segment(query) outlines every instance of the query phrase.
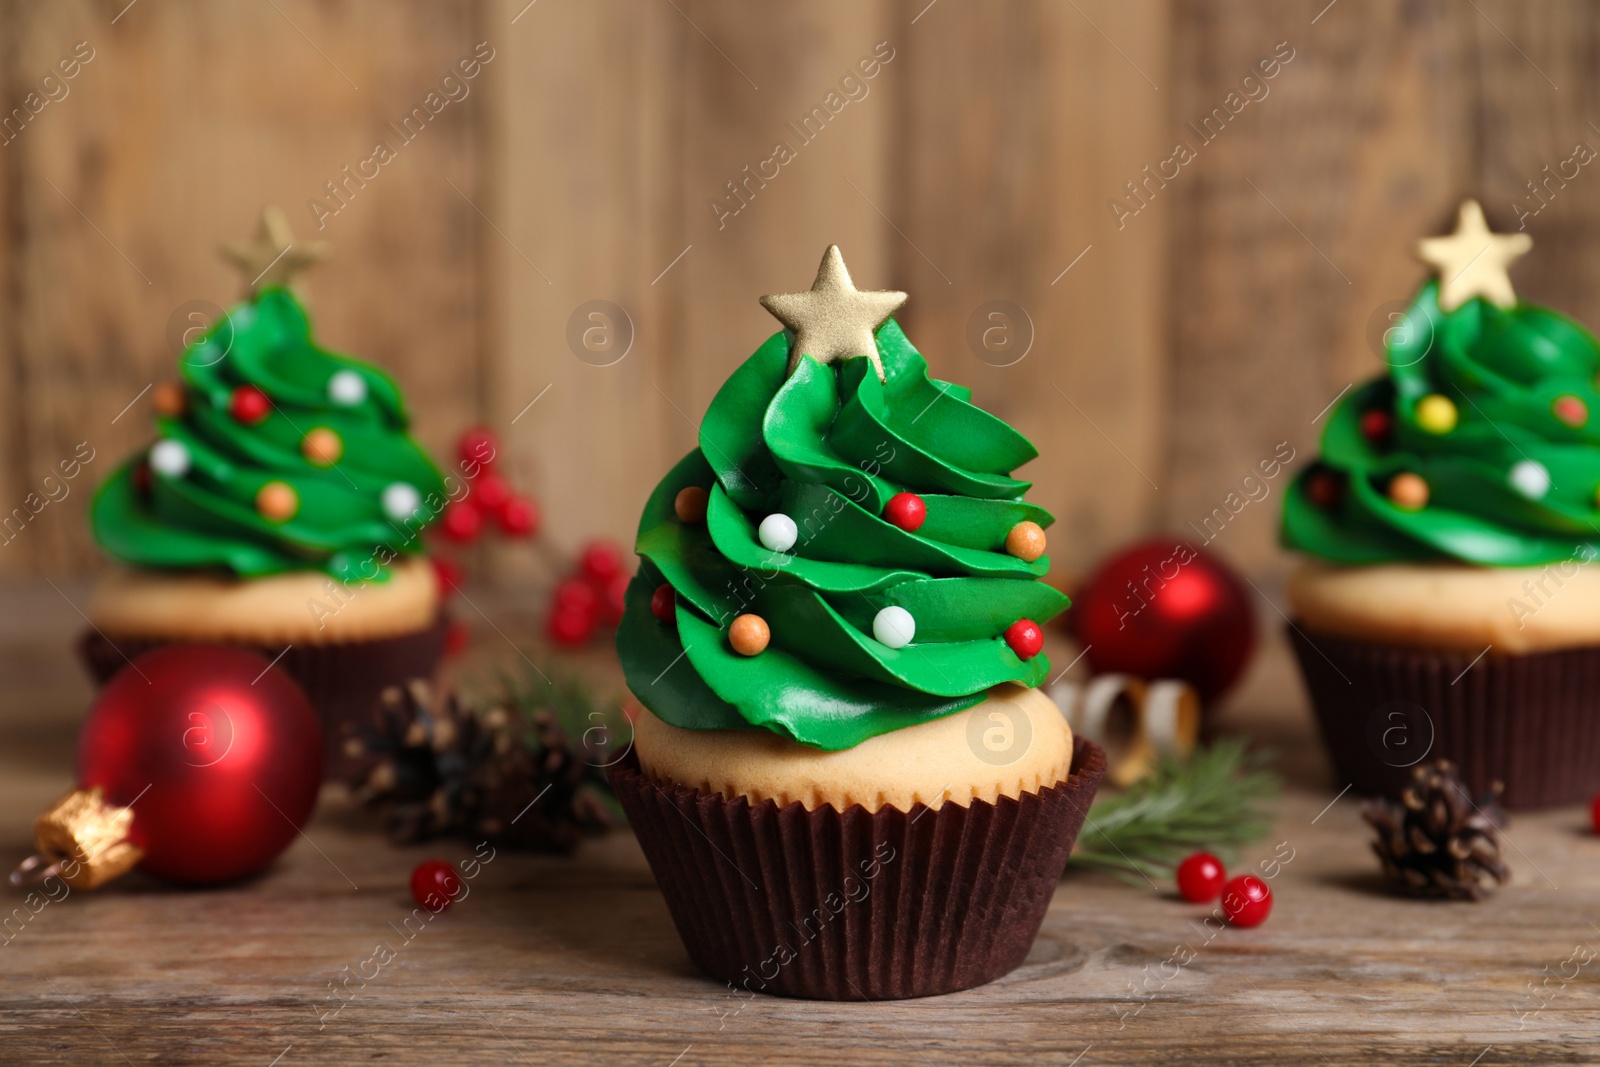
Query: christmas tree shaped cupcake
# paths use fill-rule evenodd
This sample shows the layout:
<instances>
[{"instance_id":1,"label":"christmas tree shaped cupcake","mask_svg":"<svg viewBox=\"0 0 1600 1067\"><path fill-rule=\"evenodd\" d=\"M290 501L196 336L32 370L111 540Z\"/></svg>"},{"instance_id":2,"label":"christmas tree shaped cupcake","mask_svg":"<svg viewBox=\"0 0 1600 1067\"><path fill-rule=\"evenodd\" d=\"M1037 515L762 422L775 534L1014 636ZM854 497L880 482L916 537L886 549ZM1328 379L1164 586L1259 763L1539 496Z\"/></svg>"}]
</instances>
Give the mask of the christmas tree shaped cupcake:
<instances>
[{"instance_id":1,"label":"christmas tree shaped cupcake","mask_svg":"<svg viewBox=\"0 0 1600 1067\"><path fill-rule=\"evenodd\" d=\"M154 388L156 439L114 471L95 493L90 515L94 536L119 565L99 582L88 611L93 627L84 648L97 673L107 676L143 648L178 641L236 644L263 649L301 682L324 715L330 755L342 744L340 721L367 712L381 687L431 670L441 648L440 600L432 569L421 556L420 533L445 506L444 480L408 433L406 409L395 381L368 364L328 351L314 342L305 309L286 285L293 271L323 254L320 245L295 245L280 211L267 210L258 240L229 247L249 281L250 296L189 345L180 358L180 378Z\"/></svg>"},{"instance_id":2,"label":"christmas tree shaped cupcake","mask_svg":"<svg viewBox=\"0 0 1600 1067\"><path fill-rule=\"evenodd\" d=\"M1012 476L1036 452L1014 429L972 403L970 391L935 378L892 318L905 294L856 290L834 246L810 291L769 296L761 301L786 326L753 353L718 392L700 427L699 446L672 469L647 501L637 536L642 565L629 590L617 645L629 684L642 704L633 758L613 778L690 954L705 971L745 991L840 999L918 996L964 988L1004 975L1026 956L1104 766L1103 753L1072 735L1055 707L1034 688L1049 675L1039 625L1065 608L1067 599L1044 583L1046 511L1022 499L1030 484Z\"/></svg>"},{"instance_id":3,"label":"christmas tree shaped cupcake","mask_svg":"<svg viewBox=\"0 0 1600 1067\"><path fill-rule=\"evenodd\" d=\"M1437 270L1387 337L1388 374L1349 392L1329 413L1319 461L1299 477L1285 499L1284 543L1311 556L1290 578L1297 652L1338 776L1369 792L1397 793L1409 780L1408 767L1430 754L1453 760L1478 794L1501 780L1507 804L1524 807L1586 800L1600 784L1600 570L1589 566L1600 553L1600 402L1600 346L1589 332L1565 315L1517 299L1506 267L1532 246L1527 234L1491 234L1477 203L1463 204L1456 234L1421 241L1418 254Z\"/></svg>"}]
</instances>

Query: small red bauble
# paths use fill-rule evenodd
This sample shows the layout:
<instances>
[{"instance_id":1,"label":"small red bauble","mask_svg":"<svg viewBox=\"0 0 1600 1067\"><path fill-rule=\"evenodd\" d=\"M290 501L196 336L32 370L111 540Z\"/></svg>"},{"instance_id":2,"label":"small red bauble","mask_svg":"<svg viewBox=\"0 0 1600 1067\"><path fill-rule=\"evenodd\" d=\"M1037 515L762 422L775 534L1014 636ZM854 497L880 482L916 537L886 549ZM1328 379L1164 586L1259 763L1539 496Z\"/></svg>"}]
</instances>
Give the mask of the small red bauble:
<instances>
[{"instance_id":1,"label":"small red bauble","mask_svg":"<svg viewBox=\"0 0 1600 1067\"><path fill-rule=\"evenodd\" d=\"M1600 795L1596 795L1591 807L1591 822L1596 832L1600 834Z\"/></svg>"},{"instance_id":2,"label":"small red bauble","mask_svg":"<svg viewBox=\"0 0 1600 1067\"><path fill-rule=\"evenodd\" d=\"M144 654L117 673L99 693L84 722L77 750L77 783L84 790L100 787L107 803L134 808L129 840L144 850L139 866L144 872L170 881L200 885L233 881L261 870L297 839L316 802L321 781L323 747L320 720L298 685L257 652L216 646L170 645Z\"/></svg>"},{"instance_id":3,"label":"small red bauble","mask_svg":"<svg viewBox=\"0 0 1600 1067\"><path fill-rule=\"evenodd\" d=\"M1340 503L1343 493L1338 476L1327 470L1318 470L1311 474L1306 482L1306 494L1314 505L1325 510L1332 509Z\"/></svg>"},{"instance_id":4,"label":"small red bauble","mask_svg":"<svg viewBox=\"0 0 1600 1067\"><path fill-rule=\"evenodd\" d=\"M1226 879L1224 867L1217 857L1209 853L1197 852L1185 858L1176 869L1176 880L1180 895L1190 902L1201 903L1216 899L1221 892Z\"/></svg>"},{"instance_id":5,"label":"small red bauble","mask_svg":"<svg viewBox=\"0 0 1600 1067\"><path fill-rule=\"evenodd\" d=\"M229 400L229 414L236 421L245 425L256 425L267 417L271 409L271 402L264 392L252 385L241 385L234 390Z\"/></svg>"},{"instance_id":6,"label":"small red bauble","mask_svg":"<svg viewBox=\"0 0 1600 1067\"><path fill-rule=\"evenodd\" d=\"M458 443L458 456L464 462L485 465L491 464L498 454L498 442L495 436L485 428L480 427L465 431Z\"/></svg>"},{"instance_id":7,"label":"small red bauble","mask_svg":"<svg viewBox=\"0 0 1600 1067\"><path fill-rule=\"evenodd\" d=\"M412 897L418 905L432 912L440 912L449 906L460 896L463 884L461 879L452 865L442 860L430 859L415 866L410 879L410 889Z\"/></svg>"},{"instance_id":8,"label":"small red bauble","mask_svg":"<svg viewBox=\"0 0 1600 1067\"><path fill-rule=\"evenodd\" d=\"M1123 673L1146 679L1171 678L1188 681L1207 703L1235 682L1251 656L1257 635L1250 587L1220 561L1188 542L1161 538L1140 543L1108 559L1073 598L1071 625L1095 674Z\"/></svg>"},{"instance_id":9,"label":"small red bauble","mask_svg":"<svg viewBox=\"0 0 1600 1067\"><path fill-rule=\"evenodd\" d=\"M530 537L536 533L540 524L540 511L531 498L520 496L512 496L499 511L499 520L501 528L508 536L519 537Z\"/></svg>"},{"instance_id":10,"label":"small red bauble","mask_svg":"<svg viewBox=\"0 0 1600 1067\"><path fill-rule=\"evenodd\" d=\"M651 612L660 621L670 624L675 622L675 594L671 585L663 583L653 593L651 599ZM1600 812L1600 798L1596 798L1597 812ZM1600 827L1599 821L1596 827Z\"/></svg>"},{"instance_id":11,"label":"small red bauble","mask_svg":"<svg viewBox=\"0 0 1600 1067\"><path fill-rule=\"evenodd\" d=\"M1242 875L1231 880L1222 888L1222 909L1231 924L1242 927L1254 927L1265 921L1272 909L1272 893L1266 882L1254 875Z\"/></svg>"},{"instance_id":12,"label":"small red bauble","mask_svg":"<svg viewBox=\"0 0 1600 1067\"><path fill-rule=\"evenodd\" d=\"M439 524L440 533L450 540L459 544L471 543L479 537L483 528L483 517L481 511L468 500L464 499L447 504Z\"/></svg>"},{"instance_id":13,"label":"small red bauble","mask_svg":"<svg viewBox=\"0 0 1600 1067\"><path fill-rule=\"evenodd\" d=\"M508 482L500 475L490 472L485 472L477 480L475 487L476 504L487 513L496 514L508 503L512 496L512 491Z\"/></svg>"},{"instance_id":14,"label":"small red bauble","mask_svg":"<svg viewBox=\"0 0 1600 1067\"><path fill-rule=\"evenodd\" d=\"M608 541L599 540L588 543L581 552L580 569L584 577L596 583L605 584L620 574L622 569L622 552L616 545Z\"/></svg>"},{"instance_id":15,"label":"small red bauble","mask_svg":"<svg viewBox=\"0 0 1600 1067\"><path fill-rule=\"evenodd\" d=\"M1361 416L1359 424L1360 432L1370 442L1377 444L1385 443L1391 434L1393 423L1393 415L1386 409L1371 409Z\"/></svg>"},{"instance_id":16,"label":"small red bauble","mask_svg":"<svg viewBox=\"0 0 1600 1067\"><path fill-rule=\"evenodd\" d=\"M883 516L890 523L908 532L915 532L926 520L926 504L919 495L908 492L900 492L891 497L885 506Z\"/></svg>"},{"instance_id":17,"label":"small red bauble","mask_svg":"<svg viewBox=\"0 0 1600 1067\"><path fill-rule=\"evenodd\" d=\"M1020 619L1007 628L1004 635L1007 644L1018 657L1024 660L1031 659L1041 651L1043 646L1043 634L1038 624L1028 619Z\"/></svg>"}]
</instances>

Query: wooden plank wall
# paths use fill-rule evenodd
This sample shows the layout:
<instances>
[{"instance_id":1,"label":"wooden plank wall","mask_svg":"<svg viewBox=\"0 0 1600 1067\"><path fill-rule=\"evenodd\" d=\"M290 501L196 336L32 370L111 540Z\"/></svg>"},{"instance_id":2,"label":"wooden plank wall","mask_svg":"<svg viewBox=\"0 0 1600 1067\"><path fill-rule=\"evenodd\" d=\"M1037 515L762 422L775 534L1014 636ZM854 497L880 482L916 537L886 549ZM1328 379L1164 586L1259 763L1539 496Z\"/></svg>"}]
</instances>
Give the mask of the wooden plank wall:
<instances>
[{"instance_id":1,"label":"wooden plank wall","mask_svg":"<svg viewBox=\"0 0 1600 1067\"><path fill-rule=\"evenodd\" d=\"M1145 530L1199 523L1281 441L1310 458L1320 410L1349 382L1377 372L1369 325L1418 282L1411 242L1448 224L1460 196L1477 193L1497 226L1515 228L1528 183L1600 136L1594 66L1600 15L1581 1L1307 0L1269 6L1244 0L828 0L752 11L729 0L479 0L455 5L369 0L242 2L69 0L51 5L0 3L0 104L9 111L83 40L95 56L0 154L0 360L0 503L8 511L81 439L98 451L91 476L146 438L149 408L129 401L172 369L167 321L189 300L229 301L238 284L212 251L219 239L248 233L261 203L284 203L299 234L332 240L336 256L309 279L314 313L326 342L385 364L409 390L422 439L446 457L456 431L479 419L501 430L515 475L543 499L551 537L564 548L600 532L627 541L642 498L672 459L693 445L697 420L726 374L774 328L756 296L806 285L824 244L840 242L859 283L911 292L904 324L940 375L961 381L1039 444L1035 496L1058 515L1052 553L1071 570ZM1583 171L1526 223L1539 248L1515 277L1525 295L1600 321L1590 243L1600 209L1600 180ZM308 202L358 160L482 41L494 52L463 100L454 101L318 231ZM84 484L0 552L0 574L73 573L96 565L83 525ZM1230 521L1213 547L1259 576L1280 573L1274 496ZM603 323L632 339L624 357L571 350L569 324L601 300L615 309ZM834 92L849 101L809 140L793 127ZM746 180L783 142L793 154L770 180ZM1151 178L1182 142L1194 153L1171 180ZM998 351L968 341L993 325L1013 331ZM1228 119L1203 138L1194 128L1220 107ZM498 558L507 576L528 569L515 551Z\"/></svg>"}]
</instances>

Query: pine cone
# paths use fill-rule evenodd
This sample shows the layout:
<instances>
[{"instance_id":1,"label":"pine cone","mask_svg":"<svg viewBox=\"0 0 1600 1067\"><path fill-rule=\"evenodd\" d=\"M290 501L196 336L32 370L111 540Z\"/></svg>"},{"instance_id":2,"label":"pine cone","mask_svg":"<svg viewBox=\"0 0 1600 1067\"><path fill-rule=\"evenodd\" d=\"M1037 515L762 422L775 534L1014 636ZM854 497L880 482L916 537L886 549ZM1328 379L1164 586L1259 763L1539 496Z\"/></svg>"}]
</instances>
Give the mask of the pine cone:
<instances>
[{"instance_id":1,"label":"pine cone","mask_svg":"<svg viewBox=\"0 0 1600 1067\"><path fill-rule=\"evenodd\" d=\"M372 728L346 741L351 757L375 757L375 763L349 783L359 801L383 812L390 836L398 843L412 843L447 835L483 840L536 851L571 852L583 836L599 834L617 823L602 793L605 787L602 771L573 752L558 721L550 709L536 708L525 714L498 705L479 713L463 708L453 693L437 701L429 685L419 680L384 691Z\"/></svg>"},{"instance_id":2,"label":"pine cone","mask_svg":"<svg viewBox=\"0 0 1600 1067\"><path fill-rule=\"evenodd\" d=\"M1505 817L1497 801L1503 786L1496 781L1489 795L1474 803L1449 760L1415 767L1413 782L1402 790L1400 804L1382 798L1369 801L1362 811L1365 819L1378 832L1373 847L1391 884L1412 896L1480 900L1487 892L1486 879L1502 885L1511 875L1501 857L1497 828L1504 825Z\"/></svg>"}]
</instances>

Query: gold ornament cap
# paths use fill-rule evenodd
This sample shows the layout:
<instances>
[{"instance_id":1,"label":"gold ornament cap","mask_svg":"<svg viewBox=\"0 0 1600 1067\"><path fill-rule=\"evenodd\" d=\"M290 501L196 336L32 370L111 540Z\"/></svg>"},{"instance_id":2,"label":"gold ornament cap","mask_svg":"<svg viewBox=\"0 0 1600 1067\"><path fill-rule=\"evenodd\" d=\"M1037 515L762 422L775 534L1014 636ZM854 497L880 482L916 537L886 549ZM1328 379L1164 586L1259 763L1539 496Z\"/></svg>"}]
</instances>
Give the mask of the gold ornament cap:
<instances>
[{"instance_id":1,"label":"gold ornament cap","mask_svg":"<svg viewBox=\"0 0 1600 1067\"><path fill-rule=\"evenodd\" d=\"M129 840L135 813L132 808L107 803L99 787L70 791L36 819L35 842L38 852L25 860L9 877L13 885L41 882L50 877L59 877L75 890L91 890L131 870L143 858L143 850Z\"/></svg>"}]
</instances>

